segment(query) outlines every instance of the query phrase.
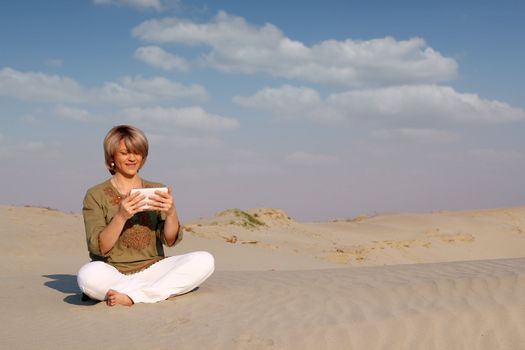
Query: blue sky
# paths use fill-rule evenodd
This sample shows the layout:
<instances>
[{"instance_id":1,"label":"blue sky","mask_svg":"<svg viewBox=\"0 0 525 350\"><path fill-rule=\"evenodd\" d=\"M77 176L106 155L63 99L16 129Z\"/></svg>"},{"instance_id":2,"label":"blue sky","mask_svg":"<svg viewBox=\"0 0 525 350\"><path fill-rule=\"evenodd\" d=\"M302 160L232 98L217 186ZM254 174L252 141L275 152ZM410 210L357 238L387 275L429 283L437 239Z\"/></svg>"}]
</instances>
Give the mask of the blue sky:
<instances>
[{"instance_id":1,"label":"blue sky","mask_svg":"<svg viewBox=\"0 0 525 350\"><path fill-rule=\"evenodd\" d=\"M2 1L0 9L0 204L43 205L78 213L86 188L107 178L101 144L106 131L114 125L128 123L142 128L150 138L151 152L142 176L173 186L182 219L208 216L226 208L277 207L299 220L321 220L384 212L475 209L519 205L525 201L524 185L525 75L521 65L525 58L523 15L525 8L521 1L290 1L235 1L115 0L65 1Z\"/></svg>"}]
</instances>

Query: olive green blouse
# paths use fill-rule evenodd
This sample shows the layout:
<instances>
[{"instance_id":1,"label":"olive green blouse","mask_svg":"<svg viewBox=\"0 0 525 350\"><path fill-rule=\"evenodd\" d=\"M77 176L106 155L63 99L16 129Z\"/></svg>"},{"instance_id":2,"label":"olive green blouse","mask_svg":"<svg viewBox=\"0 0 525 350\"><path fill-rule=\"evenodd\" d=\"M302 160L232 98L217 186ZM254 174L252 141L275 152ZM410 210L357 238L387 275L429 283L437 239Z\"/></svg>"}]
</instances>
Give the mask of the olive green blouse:
<instances>
[{"instance_id":1,"label":"olive green blouse","mask_svg":"<svg viewBox=\"0 0 525 350\"><path fill-rule=\"evenodd\" d=\"M137 272L144 269L165 257L162 244L166 244L163 232L165 218L165 214L158 211L144 211L136 214L126 222L118 240L110 251L106 255L101 254L99 246L99 235L102 231L111 221L114 216L118 211L120 202L122 197L109 179L91 188L87 191L83 203L83 213L88 250L92 261L104 261L126 274ZM143 181L143 188L165 187L161 184L147 181ZM175 245L182 239L182 225L180 225Z\"/></svg>"}]
</instances>

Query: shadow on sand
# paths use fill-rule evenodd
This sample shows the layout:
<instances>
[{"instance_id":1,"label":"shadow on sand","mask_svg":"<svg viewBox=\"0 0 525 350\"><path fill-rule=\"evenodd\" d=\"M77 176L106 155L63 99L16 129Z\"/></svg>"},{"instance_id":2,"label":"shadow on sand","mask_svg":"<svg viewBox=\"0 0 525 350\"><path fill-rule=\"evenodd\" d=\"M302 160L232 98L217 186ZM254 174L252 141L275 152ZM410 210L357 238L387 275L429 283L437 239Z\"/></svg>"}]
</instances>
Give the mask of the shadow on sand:
<instances>
[{"instance_id":1,"label":"shadow on sand","mask_svg":"<svg viewBox=\"0 0 525 350\"><path fill-rule=\"evenodd\" d=\"M91 299L82 293L78 286L77 281L76 275L64 274L53 274L49 275L44 275L42 276L51 280L44 282L44 285L50 288L58 291L65 294L69 294L63 299L66 303L74 305L86 306L95 305L101 301ZM187 295L196 291L200 288L198 286L189 292L182 294L176 296L179 297L183 295ZM167 300L175 298L174 295Z\"/></svg>"},{"instance_id":2,"label":"shadow on sand","mask_svg":"<svg viewBox=\"0 0 525 350\"><path fill-rule=\"evenodd\" d=\"M76 275L64 274L52 274L50 275L44 275L42 276L51 280L45 282L44 285L52 289L54 289L65 294L69 294L63 300L67 303L75 305L80 305L85 306L94 305L99 302L84 297L77 284L77 280Z\"/></svg>"}]
</instances>

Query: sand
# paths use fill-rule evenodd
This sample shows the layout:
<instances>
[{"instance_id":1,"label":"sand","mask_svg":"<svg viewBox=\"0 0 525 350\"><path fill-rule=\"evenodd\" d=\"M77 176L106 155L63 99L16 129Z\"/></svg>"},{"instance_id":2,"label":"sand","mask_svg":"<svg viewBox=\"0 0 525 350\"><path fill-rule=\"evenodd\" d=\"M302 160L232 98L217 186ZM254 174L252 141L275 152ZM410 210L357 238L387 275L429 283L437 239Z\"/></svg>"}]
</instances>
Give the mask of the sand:
<instances>
[{"instance_id":1,"label":"sand","mask_svg":"<svg viewBox=\"0 0 525 350\"><path fill-rule=\"evenodd\" d=\"M180 246L166 250L171 255L197 250L209 250L216 258L217 272L196 291L155 304L139 304L132 307L107 307L104 303L82 302L75 275L79 267L88 260L81 216L43 208L0 206L2 260L0 349L174 349L525 349L525 207L463 212L413 213L380 215L314 223L299 223L277 209L229 210L212 217L185 223L185 236Z\"/></svg>"}]
</instances>

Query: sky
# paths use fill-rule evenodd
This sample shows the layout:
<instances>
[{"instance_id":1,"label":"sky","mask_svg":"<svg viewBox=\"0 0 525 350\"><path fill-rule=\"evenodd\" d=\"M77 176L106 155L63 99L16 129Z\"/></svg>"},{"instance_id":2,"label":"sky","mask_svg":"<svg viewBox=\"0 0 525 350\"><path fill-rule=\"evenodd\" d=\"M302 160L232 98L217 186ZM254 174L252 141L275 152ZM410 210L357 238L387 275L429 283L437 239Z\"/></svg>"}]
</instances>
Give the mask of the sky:
<instances>
[{"instance_id":1,"label":"sky","mask_svg":"<svg viewBox=\"0 0 525 350\"><path fill-rule=\"evenodd\" d=\"M316 221L395 212L423 212L479 209L514 206L525 204L525 63L525 2L516 0L419 1L307 1L76 0L30 1L1 0L0 11L0 204L44 206L79 213L86 189L109 178L104 162L102 140L109 129L118 124L132 124L144 130L150 142L150 154L140 176L172 187L182 221L211 216L224 209L266 207L282 209L297 221Z\"/></svg>"}]
</instances>

